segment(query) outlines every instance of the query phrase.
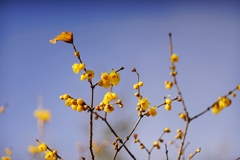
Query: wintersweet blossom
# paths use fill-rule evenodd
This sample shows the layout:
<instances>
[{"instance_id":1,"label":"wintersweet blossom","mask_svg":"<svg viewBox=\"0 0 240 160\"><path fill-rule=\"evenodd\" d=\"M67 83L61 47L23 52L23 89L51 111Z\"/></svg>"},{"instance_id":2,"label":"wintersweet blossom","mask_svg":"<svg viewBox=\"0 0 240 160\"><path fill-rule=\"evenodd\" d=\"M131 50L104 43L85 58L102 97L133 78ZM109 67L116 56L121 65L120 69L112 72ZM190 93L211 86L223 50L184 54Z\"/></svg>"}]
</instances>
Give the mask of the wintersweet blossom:
<instances>
[{"instance_id":1,"label":"wintersweet blossom","mask_svg":"<svg viewBox=\"0 0 240 160\"><path fill-rule=\"evenodd\" d=\"M152 106L154 107L149 108L149 114L153 117L157 115L156 106Z\"/></svg>"},{"instance_id":2,"label":"wintersweet blossom","mask_svg":"<svg viewBox=\"0 0 240 160\"><path fill-rule=\"evenodd\" d=\"M112 70L109 75L111 83L115 86L117 86L120 81L120 74L114 70Z\"/></svg>"},{"instance_id":3,"label":"wintersweet blossom","mask_svg":"<svg viewBox=\"0 0 240 160\"><path fill-rule=\"evenodd\" d=\"M178 62L179 58L177 54L175 53L173 53L170 58L170 61L174 63L174 62Z\"/></svg>"},{"instance_id":4,"label":"wintersweet blossom","mask_svg":"<svg viewBox=\"0 0 240 160\"><path fill-rule=\"evenodd\" d=\"M38 150L41 152L43 152L47 150L47 145L45 143L41 143L38 147Z\"/></svg>"},{"instance_id":5,"label":"wintersweet blossom","mask_svg":"<svg viewBox=\"0 0 240 160\"><path fill-rule=\"evenodd\" d=\"M142 98L139 102L140 107L145 110L147 109L150 104L150 103L147 98Z\"/></svg>"},{"instance_id":6,"label":"wintersweet blossom","mask_svg":"<svg viewBox=\"0 0 240 160\"><path fill-rule=\"evenodd\" d=\"M44 122L48 122L51 118L51 112L49 110L45 109L36 109L34 112L34 117L43 121Z\"/></svg>"}]
</instances>

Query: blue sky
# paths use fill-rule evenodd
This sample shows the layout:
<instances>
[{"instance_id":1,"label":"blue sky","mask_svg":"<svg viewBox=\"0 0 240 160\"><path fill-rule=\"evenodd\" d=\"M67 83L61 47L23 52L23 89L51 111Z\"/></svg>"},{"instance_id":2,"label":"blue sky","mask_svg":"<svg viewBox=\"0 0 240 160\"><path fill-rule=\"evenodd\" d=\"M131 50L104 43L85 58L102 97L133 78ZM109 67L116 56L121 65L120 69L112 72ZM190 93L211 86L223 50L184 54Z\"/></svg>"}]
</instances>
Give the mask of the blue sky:
<instances>
[{"instance_id":1,"label":"blue sky","mask_svg":"<svg viewBox=\"0 0 240 160\"><path fill-rule=\"evenodd\" d=\"M171 80L169 73L169 44L168 33L173 32L173 51L180 55L180 60L177 64L178 82L191 117L204 110L221 95L226 93L240 83L239 69L240 49L240 1L226 1L196 2L185 1L179 2L145 1L114 1L92 2L62 1L58 2L0 1L0 10L1 35L0 42L0 104L10 103L5 113L0 115L0 155L4 155L4 147L11 147L13 151L13 159L30 159L27 150L27 146L34 143L38 131L36 121L33 116L33 111L38 107L37 97L40 93L44 98L44 107L52 111L52 121L45 126L45 142L54 148L58 149L60 155L66 159L77 159L79 155L74 144L80 142L87 146L88 140L88 113L77 113L64 106L63 101L58 100L61 94L68 93L74 97L80 97L90 102L90 91L88 82L78 80L80 75L75 75L70 67L78 60L74 57L71 45L61 42L53 45L48 42L64 30L74 32L74 42L87 68L95 70L95 83L99 78L99 73L113 69L117 69L124 65L125 70L121 71L121 82L118 87L114 88L125 105L124 109L118 109L109 115L110 122L114 124L127 119L134 124L138 117L135 109L137 101L132 86L138 78L130 71L136 67L145 86L140 91L154 106L162 103L164 96L169 94L174 98L177 94L176 89L166 90L164 86L164 80ZM202 147L202 152L195 157L195 159L233 159L239 157L239 138L240 127L239 122L240 100L237 92L237 97L233 99L231 106L216 116L209 112L195 120L190 125L186 141L190 143L185 155L188 155L195 151L198 147ZM178 113L182 112L182 107L180 103L174 103L172 111L168 112L163 108L159 108L157 117L143 119L136 131L143 142L150 148L153 142L158 139L164 127L171 127L172 133L164 136L166 143L175 136L175 130L179 128L184 129L184 122L178 118ZM144 150L140 150L138 144L133 144L131 139L128 143L132 152L140 159L147 159L147 154ZM95 121L95 138L101 142L100 136L102 131L106 126L102 121ZM101 101L107 90L100 88L96 88L95 99L95 105ZM153 152L152 158L165 157L163 144L162 150ZM168 146L170 158L175 159L177 152L174 146ZM123 153L127 159L130 159L128 155Z\"/></svg>"}]
</instances>

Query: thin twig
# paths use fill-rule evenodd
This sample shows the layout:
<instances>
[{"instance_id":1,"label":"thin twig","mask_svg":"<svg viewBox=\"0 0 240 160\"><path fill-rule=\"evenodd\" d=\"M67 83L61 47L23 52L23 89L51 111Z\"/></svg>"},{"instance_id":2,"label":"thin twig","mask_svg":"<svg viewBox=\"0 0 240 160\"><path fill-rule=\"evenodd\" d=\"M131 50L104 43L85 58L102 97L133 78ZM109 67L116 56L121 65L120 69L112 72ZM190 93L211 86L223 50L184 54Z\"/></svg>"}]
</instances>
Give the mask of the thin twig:
<instances>
[{"instance_id":1,"label":"thin twig","mask_svg":"<svg viewBox=\"0 0 240 160\"><path fill-rule=\"evenodd\" d=\"M166 143L165 142L165 147L166 153L165 151L166 155L166 160L168 160L168 152Z\"/></svg>"},{"instance_id":2,"label":"thin twig","mask_svg":"<svg viewBox=\"0 0 240 160\"><path fill-rule=\"evenodd\" d=\"M148 153L148 159L150 160L150 156L152 151L154 148L154 146L152 146L152 147ZM158 140L160 140L163 136L165 133L164 131L159 138Z\"/></svg>"},{"instance_id":3,"label":"thin twig","mask_svg":"<svg viewBox=\"0 0 240 160\"><path fill-rule=\"evenodd\" d=\"M128 141L132 134L135 130L141 120L143 116L144 115L140 116L139 117L135 125L132 130L126 138L126 139L122 144L117 150L115 154L113 159L115 159L118 153L121 149L124 145L125 147L125 143Z\"/></svg>"},{"instance_id":4,"label":"thin twig","mask_svg":"<svg viewBox=\"0 0 240 160\"><path fill-rule=\"evenodd\" d=\"M129 154L134 160L136 160L136 158L134 156L125 145L125 143L124 145L122 139L121 140L117 134L108 122L104 117L100 116L97 112L92 112L105 122L111 131L115 136L116 137L118 137L119 138L119 142L122 144L123 144L123 146Z\"/></svg>"},{"instance_id":5,"label":"thin twig","mask_svg":"<svg viewBox=\"0 0 240 160\"><path fill-rule=\"evenodd\" d=\"M180 149L179 147L178 155L177 159L180 160L180 158L182 154L182 149L184 145L185 138L187 134L188 125L189 123L189 118L190 120L188 113L183 97L179 87L177 83L177 79L175 73L173 76L174 79L174 83L176 87L179 97L180 96L183 107L186 117L186 123L185 128L183 134L182 140L180 144ZM170 33L169 32L170 47L169 45L170 49L170 57L173 53L172 38L172 34ZM175 68L174 63L172 61L172 66L174 66L173 68ZM173 71L175 70L173 69L172 69Z\"/></svg>"},{"instance_id":6,"label":"thin twig","mask_svg":"<svg viewBox=\"0 0 240 160\"><path fill-rule=\"evenodd\" d=\"M183 150L182 156L182 160L185 160L185 151L188 146L190 143L189 141L185 146L184 145L182 152Z\"/></svg>"}]
</instances>

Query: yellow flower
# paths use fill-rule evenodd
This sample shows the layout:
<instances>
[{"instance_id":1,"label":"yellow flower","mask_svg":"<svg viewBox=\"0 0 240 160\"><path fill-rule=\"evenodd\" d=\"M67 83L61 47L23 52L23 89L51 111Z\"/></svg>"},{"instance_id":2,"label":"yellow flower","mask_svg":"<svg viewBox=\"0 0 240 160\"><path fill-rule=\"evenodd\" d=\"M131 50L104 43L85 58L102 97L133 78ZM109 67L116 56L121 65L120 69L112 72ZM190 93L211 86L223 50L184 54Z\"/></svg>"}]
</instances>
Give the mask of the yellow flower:
<instances>
[{"instance_id":1,"label":"yellow flower","mask_svg":"<svg viewBox=\"0 0 240 160\"><path fill-rule=\"evenodd\" d=\"M141 81L139 81L138 84L141 88L142 87L144 83Z\"/></svg>"},{"instance_id":2,"label":"yellow flower","mask_svg":"<svg viewBox=\"0 0 240 160\"><path fill-rule=\"evenodd\" d=\"M28 151L32 154L38 153L38 148L35 146L30 145L29 147L28 145Z\"/></svg>"},{"instance_id":3,"label":"yellow flower","mask_svg":"<svg viewBox=\"0 0 240 160\"><path fill-rule=\"evenodd\" d=\"M140 100L139 103L140 107L145 110L147 110L147 109L150 104L150 103L147 98L144 98Z\"/></svg>"},{"instance_id":4,"label":"yellow flower","mask_svg":"<svg viewBox=\"0 0 240 160\"><path fill-rule=\"evenodd\" d=\"M74 73L77 74L82 70L85 68L85 64L83 63L78 64L80 63L74 63L72 67Z\"/></svg>"},{"instance_id":5,"label":"yellow flower","mask_svg":"<svg viewBox=\"0 0 240 160\"><path fill-rule=\"evenodd\" d=\"M111 96L112 96L112 100L116 100L118 97L116 93L112 93Z\"/></svg>"},{"instance_id":6,"label":"yellow flower","mask_svg":"<svg viewBox=\"0 0 240 160\"><path fill-rule=\"evenodd\" d=\"M112 96L112 94L111 92L107 92L105 95L103 100L104 104L108 104L112 99L113 101L113 97L114 96L115 99L116 97L117 99L117 95L115 95L117 93L113 94L114 95Z\"/></svg>"},{"instance_id":7,"label":"yellow flower","mask_svg":"<svg viewBox=\"0 0 240 160\"><path fill-rule=\"evenodd\" d=\"M186 120L186 115L182 113L179 113L179 117L182 119Z\"/></svg>"},{"instance_id":8,"label":"yellow flower","mask_svg":"<svg viewBox=\"0 0 240 160\"><path fill-rule=\"evenodd\" d=\"M158 146L159 145L158 141L155 141L153 144L153 146Z\"/></svg>"},{"instance_id":9,"label":"yellow flower","mask_svg":"<svg viewBox=\"0 0 240 160\"><path fill-rule=\"evenodd\" d=\"M101 75L101 79L103 83L110 82L110 78L108 73L106 72L102 72L104 73L101 73L100 77Z\"/></svg>"},{"instance_id":10,"label":"yellow flower","mask_svg":"<svg viewBox=\"0 0 240 160\"><path fill-rule=\"evenodd\" d=\"M212 113L217 114L221 111L221 110L218 103L215 103L212 107Z\"/></svg>"},{"instance_id":11,"label":"yellow flower","mask_svg":"<svg viewBox=\"0 0 240 160\"><path fill-rule=\"evenodd\" d=\"M169 133L172 131L167 127L164 129L164 132Z\"/></svg>"},{"instance_id":12,"label":"yellow flower","mask_svg":"<svg viewBox=\"0 0 240 160\"><path fill-rule=\"evenodd\" d=\"M172 100L168 98L165 100L165 103L171 105Z\"/></svg>"},{"instance_id":13,"label":"yellow flower","mask_svg":"<svg viewBox=\"0 0 240 160\"><path fill-rule=\"evenodd\" d=\"M201 150L201 148L198 148L196 151L198 154Z\"/></svg>"},{"instance_id":14,"label":"yellow flower","mask_svg":"<svg viewBox=\"0 0 240 160\"><path fill-rule=\"evenodd\" d=\"M149 109L149 114L153 117L157 115L156 106L154 106Z\"/></svg>"},{"instance_id":15,"label":"yellow flower","mask_svg":"<svg viewBox=\"0 0 240 160\"><path fill-rule=\"evenodd\" d=\"M77 110L78 105L76 105L72 104L71 106L72 110Z\"/></svg>"},{"instance_id":16,"label":"yellow flower","mask_svg":"<svg viewBox=\"0 0 240 160\"><path fill-rule=\"evenodd\" d=\"M178 62L179 58L177 54L175 53L171 55L170 60L170 61L174 63L174 62Z\"/></svg>"},{"instance_id":17,"label":"yellow flower","mask_svg":"<svg viewBox=\"0 0 240 160\"><path fill-rule=\"evenodd\" d=\"M46 151L45 159L48 160L52 160L54 156L53 152L49 151L47 153Z\"/></svg>"},{"instance_id":18,"label":"yellow flower","mask_svg":"<svg viewBox=\"0 0 240 160\"><path fill-rule=\"evenodd\" d=\"M98 83L99 86L106 88L106 89L110 87L111 85L110 81L103 82L103 80L100 80Z\"/></svg>"},{"instance_id":19,"label":"yellow flower","mask_svg":"<svg viewBox=\"0 0 240 160\"><path fill-rule=\"evenodd\" d=\"M67 100L69 97L69 95L68 94L64 94L63 96L62 94L63 100Z\"/></svg>"},{"instance_id":20,"label":"yellow flower","mask_svg":"<svg viewBox=\"0 0 240 160\"><path fill-rule=\"evenodd\" d=\"M222 109L229 106L231 104L231 100L227 97L219 97L218 100L219 105L220 109Z\"/></svg>"},{"instance_id":21,"label":"yellow flower","mask_svg":"<svg viewBox=\"0 0 240 160\"><path fill-rule=\"evenodd\" d=\"M85 73L81 75L80 78L82 81L87 79L88 77L89 76Z\"/></svg>"},{"instance_id":22,"label":"yellow flower","mask_svg":"<svg viewBox=\"0 0 240 160\"><path fill-rule=\"evenodd\" d=\"M154 144L152 145L158 149L160 149L160 145L159 145L158 141L156 141L153 143Z\"/></svg>"},{"instance_id":23,"label":"yellow flower","mask_svg":"<svg viewBox=\"0 0 240 160\"><path fill-rule=\"evenodd\" d=\"M71 106L72 104L72 98L68 98L65 102L66 107L67 106Z\"/></svg>"},{"instance_id":24,"label":"yellow flower","mask_svg":"<svg viewBox=\"0 0 240 160\"><path fill-rule=\"evenodd\" d=\"M110 81L106 82L104 82L103 85L104 88L106 89L110 87L111 85Z\"/></svg>"},{"instance_id":25,"label":"yellow flower","mask_svg":"<svg viewBox=\"0 0 240 160\"><path fill-rule=\"evenodd\" d=\"M82 111L84 107L81 105L77 105L76 111L77 109L78 112L82 112Z\"/></svg>"},{"instance_id":26,"label":"yellow flower","mask_svg":"<svg viewBox=\"0 0 240 160\"><path fill-rule=\"evenodd\" d=\"M45 143L41 143L38 147L38 150L41 152L43 152L47 150L47 145Z\"/></svg>"},{"instance_id":27,"label":"yellow flower","mask_svg":"<svg viewBox=\"0 0 240 160\"><path fill-rule=\"evenodd\" d=\"M169 111L171 110L171 105L170 104L166 104L165 107L166 110Z\"/></svg>"},{"instance_id":28,"label":"yellow flower","mask_svg":"<svg viewBox=\"0 0 240 160\"><path fill-rule=\"evenodd\" d=\"M117 86L120 81L120 74L114 70L112 70L109 75L111 83L115 86Z\"/></svg>"},{"instance_id":29,"label":"yellow flower","mask_svg":"<svg viewBox=\"0 0 240 160\"><path fill-rule=\"evenodd\" d=\"M134 84L133 87L136 91L139 87L139 85L138 84Z\"/></svg>"},{"instance_id":30,"label":"yellow flower","mask_svg":"<svg viewBox=\"0 0 240 160\"><path fill-rule=\"evenodd\" d=\"M78 100L77 98L77 103L78 105L82 105L84 101L82 100L84 99L79 98Z\"/></svg>"},{"instance_id":31,"label":"yellow flower","mask_svg":"<svg viewBox=\"0 0 240 160\"><path fill-rule=\"evenodd\" d=\"M171 81L165 81L165 88L167 89L171 89L173 84Z\"/></svg>"},{"instance_id":32,"label":"yellow flower","mask_svg":"<svg viewBox=\"0 0 240 160\"><path fill-rule=\"evenodd\" d=\"M94 78L94 71L92 70L87 70L85 74L86 74L87 78L90 79Z\"/></svg>"},{"instance_id":33,"label":"yellow flower","mask_svg":"<svg viewBox=\"0 0 240 160\"><path fill-rule=\"evenodd\" d=\"M104 111L108 113L110 113L114 110L114 106L112 105L108 105L104 107Z\"/></svg>"},{"instance_id":34,"label":"yellow flower","mask_svg":"<svg viewBox=\"0 0 240 160\"><path fill-rule=\"evenodd\" d=\"M240 83L237 87L237 88L240 92Z\"/></svg>"},{"instance_id":35,"label":"yellow flower","mask_svg":"<svg viewBox=\"0 0 240 160\"><path fill-rule=\"evenodd\" d=\"M58 41L63 41L67 43L71 43L72 45L73 41L73 34L74 33L70 32L63 31L63 32L54 38L50 40L50 43L55 44L57 40Z\"/></svg>"},{"instance_id":36,"label":"yellow flower","mask_svg":"<svg viewBox=\"0 0 240 160\"><path fill-rule=\"evenodd\" d=\"M45 122L48 122L51 118L51 112L49 110L45 109L36 109L34 112L34 117L38 119L40 119Z\"/></svg>"}]
</instances>

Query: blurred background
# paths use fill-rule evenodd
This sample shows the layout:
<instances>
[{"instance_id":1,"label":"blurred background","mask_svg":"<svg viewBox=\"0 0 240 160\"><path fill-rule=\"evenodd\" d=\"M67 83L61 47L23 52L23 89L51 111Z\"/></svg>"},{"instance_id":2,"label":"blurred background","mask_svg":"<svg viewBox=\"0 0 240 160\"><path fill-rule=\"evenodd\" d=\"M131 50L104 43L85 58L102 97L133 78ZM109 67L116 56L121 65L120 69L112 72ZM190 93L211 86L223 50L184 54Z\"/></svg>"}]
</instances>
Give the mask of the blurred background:
<instances>
[{"instance_id":1,"label":"blurred background","mask_svg":"<svg viewBox=\"0 0 240 160\"><path fill-rule=\"evenodd\" d=\"M4 148L9 147L13 152L12 159L24 160L29 159L34 159L28 152L28 145L34 145L38 134L37 121L32 114L40 105L37 98L40 94L43 98L42 105L51 111L52 117L50 122L44 126L44 141L52 148L57 149L60 156L67 160L76 160L83 156L89 159L89 115L85 112L80 113L72 110L64 105L64 101L58 100L61 94L67 93L76 98L83 98L86 102L90 102L90 89L87 81L79 81L80 74L73 74L72 65L78 62L71 45L63 42L52 45L48 41L65 30L73 32L75 46L81 53L81 57L87 68L95 71L93 82L97 83L101 72L109 72L112 68L117 69L124 66L124 70L120 72L121 80L118 87L112 88L123 102L124 108L117 107L108 117L109 123L120 133L122 140L126 137L138 118L136 109L137 99L134 95L133 84L137 82L137 76L130 71L135 67L140 74L140 78L144 83L141 92L143 97L147 97L152 106L162 104L164 96L169 95L173 98L178 95L175 88L169 90L165 89L164 80L173 80L169 75L170 70L168 33L172 31L173 41L173 51L179 55L180 59L176 65L178 73L177 79L191 117L203 111L221 96L225 94L240 83L239 69L240 65L240 1L167 1L101 1L26 1L0 1L0 96L0 105L8 104L4 112L0 114L0 156L5 155ZM220 160L240 158L240 147L239 138L240 128L239 121L240 105L239 91L236 98L232 98L232 105L216 115L209 112L191 122L189 128L186 141L190 143L185 152L186 157L200 147L203 151L195 156L195 160L210 159L216 159ZM177 148L167 143L175 137L177 129L183 129L186 123L177 116L183 110L181 103L173 102L172 111L166 111L163 107L159 108L157 116L143 119L134 133L138 133L139 138L149 150L154 142L158 139L165 127L169 127L173 131L163 137L168 146L169 154L169 159L177 159ZM110 144L96 159L111 159L114 153L111 142L115 140L105 123L98 119L94 124L94 140L100 144ZM132 153L140 160L148 159L146 151L140 149L139 144L134 144L132 136L127 144ZM153 151L151 160L165 159L165 153L164 144L160 144L162 149ZM99 104L107 90L103 88L97 87L95 93L94 105ZM132 159L123 148L118 159ZM84 152L78 152L79 143L84 148ZM105 158L106 152L109 157Z\"/></svg>"}]
</instances>

